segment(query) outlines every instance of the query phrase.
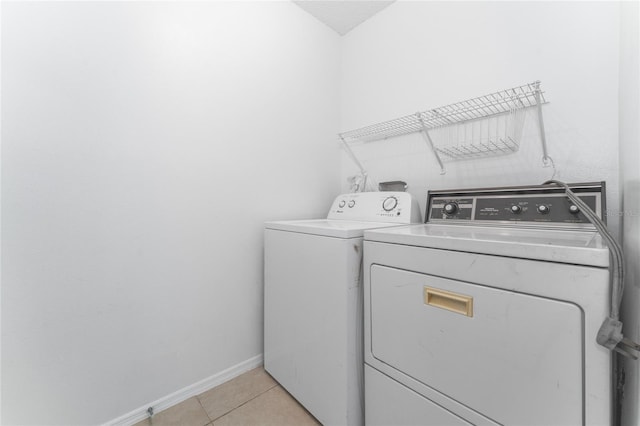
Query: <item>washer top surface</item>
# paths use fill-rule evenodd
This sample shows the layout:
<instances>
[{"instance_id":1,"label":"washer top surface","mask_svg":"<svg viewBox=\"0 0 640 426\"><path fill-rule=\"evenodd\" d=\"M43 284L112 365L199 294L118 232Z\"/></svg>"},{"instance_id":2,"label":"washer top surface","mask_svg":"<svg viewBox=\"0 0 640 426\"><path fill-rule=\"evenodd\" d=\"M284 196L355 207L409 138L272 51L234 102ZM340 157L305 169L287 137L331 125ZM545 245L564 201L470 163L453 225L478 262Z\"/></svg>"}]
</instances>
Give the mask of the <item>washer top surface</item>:
<instances>
[{"instance_id":1,"label":"washer top surface","mask_svg":"<svg viewBox=\"0 0 640 426\"><path fill-rule=\"evenodd\" d=\"M265 229L277 230L301 233L324 236L339 238L355 238L362 237L365 230L379 228L400 226L396 223L374 222L344 220L322 219L314 220L301 220L283 221L265 222Z\"/></svg>"},{"instance_id":2,"label":"washer top surface","mask_svg":"<svg viewBox=\"0 0 640 426\"><path fill-rule=\"evenodd\" d=\"M609 251L607 245L596 231L581 230L531 229L510 227L434 224L427 224L396 227L389 229L369 230L365 232L365 240L421 247L528 259L602 267L609 267Z\"/></svg>"}]
</instances>

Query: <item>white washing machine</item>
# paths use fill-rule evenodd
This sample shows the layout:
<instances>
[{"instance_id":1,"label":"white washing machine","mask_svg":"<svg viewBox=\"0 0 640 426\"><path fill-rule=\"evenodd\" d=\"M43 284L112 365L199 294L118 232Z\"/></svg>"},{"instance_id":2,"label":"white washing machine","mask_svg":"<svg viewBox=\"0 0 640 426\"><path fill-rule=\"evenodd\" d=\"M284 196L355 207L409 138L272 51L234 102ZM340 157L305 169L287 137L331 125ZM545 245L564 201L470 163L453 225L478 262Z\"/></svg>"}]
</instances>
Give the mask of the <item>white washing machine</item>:
<instances>
[{"instance_id":1,"label":"white washing machine","mask_svg":"<svg viewBox=\"0 0 640 426\"><path fill-rule=\"evenodd\" d=\"M265 223L265 251L264 364L267 371L314 416L325 425L359 425L363 423L362 354L362 244L364 230L421 222L419 209L410 194L403 192L371 192L340 195L336 198L326 219L272 222Z\"/></svg>"},{"instance_id":2,"label":"white washing machine","mask_svg":"<svg viewBox=\"0 0 640 426\"><path fill-rule=\"evenodd\" d=\"M612 421L612 358L609 350L596 344L596 334L609 309L609 251L602 239L578 208L570 203L562 188L543 186L429 192L425 224L365 232L364 253L365 393L366 425L609 425ZM571 184L573 191L603 218L605 198L603 184Z\"/></svg>"}]
</instances>

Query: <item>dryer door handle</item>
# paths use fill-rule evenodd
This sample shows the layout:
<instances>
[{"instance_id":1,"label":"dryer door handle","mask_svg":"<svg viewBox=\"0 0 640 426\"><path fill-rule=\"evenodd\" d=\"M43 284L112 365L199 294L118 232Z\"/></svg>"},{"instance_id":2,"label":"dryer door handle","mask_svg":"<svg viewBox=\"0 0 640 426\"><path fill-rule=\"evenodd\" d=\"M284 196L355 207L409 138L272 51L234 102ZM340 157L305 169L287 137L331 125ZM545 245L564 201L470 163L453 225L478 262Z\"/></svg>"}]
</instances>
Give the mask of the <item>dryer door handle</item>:
<instances>
[{"instance_id":1,"label":"dryer door handle","mask_svg":"<svg viewBox=\"0 0 640 426\"><path fill-rule=\"evenodd\" d=\"M424 299L424 304L447 310L452 312L470 317L473 317L473 297L455 293L440 289L433 288L425 286L423 291Z\"/></svg>"}]
</instances>

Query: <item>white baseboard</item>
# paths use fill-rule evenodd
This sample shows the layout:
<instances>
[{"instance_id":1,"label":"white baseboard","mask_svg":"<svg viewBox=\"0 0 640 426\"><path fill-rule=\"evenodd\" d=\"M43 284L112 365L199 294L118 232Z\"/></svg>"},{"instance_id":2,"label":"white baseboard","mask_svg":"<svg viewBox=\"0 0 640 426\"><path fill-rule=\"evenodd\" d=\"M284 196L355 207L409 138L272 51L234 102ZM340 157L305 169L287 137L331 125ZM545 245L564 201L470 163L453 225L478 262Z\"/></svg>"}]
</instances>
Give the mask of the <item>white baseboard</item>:
<instances>
[{"instance_id":1,"label":"white baseboard","mask_svg":"<svg viewBox=\"0 0 640 426\"><path fill-rule=\"evenodd\" d=\"M130 426L148 417L147 409L153 406L154 413L158 413L187 399L202 393L234 378L243 373L259 366L263 365L263 354L258 355L220 372L166 396L149 403L126 414L103 424L103 426Z\"/></svg>"}]
</instances>

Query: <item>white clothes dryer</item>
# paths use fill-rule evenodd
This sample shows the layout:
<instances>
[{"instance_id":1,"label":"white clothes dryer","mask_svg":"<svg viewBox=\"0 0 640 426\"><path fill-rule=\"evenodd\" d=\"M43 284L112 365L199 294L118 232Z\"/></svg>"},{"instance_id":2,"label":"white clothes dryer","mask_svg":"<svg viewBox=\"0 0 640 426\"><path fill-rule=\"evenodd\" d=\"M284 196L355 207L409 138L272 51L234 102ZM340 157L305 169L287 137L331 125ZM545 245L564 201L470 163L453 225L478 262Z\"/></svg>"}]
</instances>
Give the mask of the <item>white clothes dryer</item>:
<instances>
[{"instance_id":1,"label":"white clothes dryer","mask_svg":"<svg viewBox=\"0 0 640 426\"><path fill-rule=\"evenodd\" d=\"M595 229L559 187L536 186L428 192L426 224L365 232L364 253L365 393L366 425L609 425L612 420L612 358L609 350L596 344L597 331L609 311L609 250ZM572 190L602 218L605 210L604 184L571 184Z\"/></svg>"},{"instance_id":2,"label":"white clothes dryer","mask_svg":"<svg viewBox=\"0 0 640 426\"><path fill-rule=\"evenodd\" d=\"M265 223L265 248L264 361L265 369L320 422L326 425L361 425L363 421L362 296L362 243L364 230L421 222L418 205L408 192L371 192L339 195L335 200L326 219L271 222Z\"/></svg>"}]
</instances>

